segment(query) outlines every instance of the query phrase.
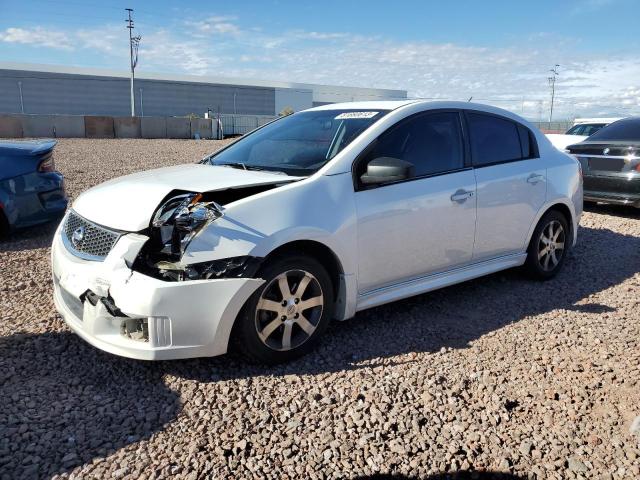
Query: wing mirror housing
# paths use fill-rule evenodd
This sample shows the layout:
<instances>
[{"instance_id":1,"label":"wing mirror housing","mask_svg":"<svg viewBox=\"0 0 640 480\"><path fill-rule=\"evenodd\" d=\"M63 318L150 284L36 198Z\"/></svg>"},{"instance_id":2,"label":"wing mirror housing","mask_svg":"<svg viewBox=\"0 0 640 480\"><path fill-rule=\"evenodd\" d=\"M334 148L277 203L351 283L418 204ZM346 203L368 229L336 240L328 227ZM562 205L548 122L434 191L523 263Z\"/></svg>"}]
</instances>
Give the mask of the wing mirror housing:
<instances>
[{"instance_id":1,"label":"wing mirror housing","mask_svg":"<svg viewBox=\"0 0 640 480\"><path fill-rule=\"evenodd\" d=\"M367 171L359 178L363 185L376 185L404 180L410 178L414 175L414 166L411 162L391 157L379 157L370 161L367 165Z\"/></svg>"}]
</instances>

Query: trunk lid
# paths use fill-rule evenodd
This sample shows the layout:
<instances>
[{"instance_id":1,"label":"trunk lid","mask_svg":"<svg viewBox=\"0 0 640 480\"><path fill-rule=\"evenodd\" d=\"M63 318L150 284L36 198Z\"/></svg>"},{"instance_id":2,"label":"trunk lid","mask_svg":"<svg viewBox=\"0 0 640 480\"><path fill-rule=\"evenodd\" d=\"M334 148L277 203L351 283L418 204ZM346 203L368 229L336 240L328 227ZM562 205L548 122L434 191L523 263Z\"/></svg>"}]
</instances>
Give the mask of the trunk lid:
<instances>
[{"instance_id":1,"label":"trunk lid","mask_svg":"<svg viewBox=\"0 0 640 480\"><path fill-rule=\"evenodd\" d=\"M35 172L41 162L51 156L58 141L52 140L27 140L25 141L0 141L0 180L8 179L29 173Z\"/></svg>"},{"instance_id":2,"label":"trunk lid","mask_svg":"<svg viewBox=\"0 0 640 480\"><path fill-rule=\"evenodd\" d=\"M585 175L602 176L627 176L630 174L635 175L638 171L638 166L640 163L640 144L625 142L609 142L605 143L597 142L585 142L569 146L570 153L576 156L581 163Z\"/></svg>"}]
</instances>

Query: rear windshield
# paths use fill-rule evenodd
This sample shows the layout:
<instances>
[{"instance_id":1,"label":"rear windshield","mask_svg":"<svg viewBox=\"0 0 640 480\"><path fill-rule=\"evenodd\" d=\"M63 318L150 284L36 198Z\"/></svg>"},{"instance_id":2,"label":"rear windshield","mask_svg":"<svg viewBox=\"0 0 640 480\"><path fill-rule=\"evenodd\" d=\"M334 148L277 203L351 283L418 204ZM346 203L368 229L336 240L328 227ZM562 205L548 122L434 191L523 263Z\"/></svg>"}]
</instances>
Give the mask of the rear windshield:
<instances>
[{"instance_id":1,"label":"rear windshield","mask_svg":"<svg viewBox=\"0 0 640 480\"><path fill-rule=\"evenodd\" d=\"M632 118L617 121L601 129L588 138L589 141L640 141L640 118Z\"/></svg>"}]
</instances>

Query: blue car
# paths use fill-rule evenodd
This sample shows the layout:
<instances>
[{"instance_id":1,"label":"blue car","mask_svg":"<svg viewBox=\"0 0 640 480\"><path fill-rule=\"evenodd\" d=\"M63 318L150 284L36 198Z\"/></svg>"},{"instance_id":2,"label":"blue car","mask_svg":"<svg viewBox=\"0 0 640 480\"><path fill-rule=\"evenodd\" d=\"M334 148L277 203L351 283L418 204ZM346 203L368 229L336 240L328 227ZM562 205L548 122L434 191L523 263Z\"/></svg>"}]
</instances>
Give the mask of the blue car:
<instances>
[{"instance_id":1,"label":"blue car","mask_svg":"<svg viewBox=\"0 0 640 480\"><path fill-rule=\"evenodd\" d=\"M68 201L64 188L63 175L55 170L53 151L57 142L53 140L33 140L29 141L0 141L0 236L16 229L27 227L47 222L59 218L66 210Z\"/></svg>"}]
</instances>

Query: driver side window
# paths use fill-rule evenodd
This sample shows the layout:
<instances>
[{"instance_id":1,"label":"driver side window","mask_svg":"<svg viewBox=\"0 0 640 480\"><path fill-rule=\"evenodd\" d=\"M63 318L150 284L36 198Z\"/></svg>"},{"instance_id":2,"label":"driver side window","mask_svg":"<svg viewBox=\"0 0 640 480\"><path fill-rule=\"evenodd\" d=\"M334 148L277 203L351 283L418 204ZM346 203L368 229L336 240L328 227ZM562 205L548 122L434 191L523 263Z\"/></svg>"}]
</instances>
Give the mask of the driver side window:
<instances>
[{"instance_id":1,"label":"driver side window","mask_svg":"<svg viewBox=\"0 0 640 480\"><path fill-rule=\"evenodd\" d=\"M377 158L388 157L405 161L413 165L413 177L421 177L464 168L464 158L459 114L455 112L438 112L421 114L405 119L381 135L361 163L363 171L368 163Z\"/></svg>"}]
</instances>

